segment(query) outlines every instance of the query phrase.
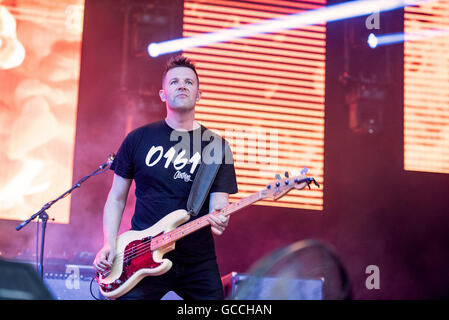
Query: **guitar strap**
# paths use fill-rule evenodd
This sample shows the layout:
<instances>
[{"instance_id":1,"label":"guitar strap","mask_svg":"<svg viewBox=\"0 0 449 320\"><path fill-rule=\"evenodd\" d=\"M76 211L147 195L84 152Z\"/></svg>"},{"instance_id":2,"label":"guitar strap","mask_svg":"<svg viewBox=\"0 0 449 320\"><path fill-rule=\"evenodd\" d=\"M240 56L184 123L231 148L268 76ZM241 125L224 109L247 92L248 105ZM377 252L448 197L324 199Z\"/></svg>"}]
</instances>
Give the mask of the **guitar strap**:
<instances>
[{"instance_id":1,"label":"guitar strap","mask_svg":"<svg viewBox=\"0 0 449 320\"><path fill-rule=\"evenodd\" d=\"M187 210L191 216L197 216L203 205L208 195L220 167L225 157L226 149L225 141L219 136L211 132L212 141L205 147L206 151L213 149L220 156L221 154L221 161L216 161L218 157L214 157L215 161L211 161L210 159L205 159L204 154L202 154L200 166L193 182L187 203Z\"/></svg>"}]
</instances>

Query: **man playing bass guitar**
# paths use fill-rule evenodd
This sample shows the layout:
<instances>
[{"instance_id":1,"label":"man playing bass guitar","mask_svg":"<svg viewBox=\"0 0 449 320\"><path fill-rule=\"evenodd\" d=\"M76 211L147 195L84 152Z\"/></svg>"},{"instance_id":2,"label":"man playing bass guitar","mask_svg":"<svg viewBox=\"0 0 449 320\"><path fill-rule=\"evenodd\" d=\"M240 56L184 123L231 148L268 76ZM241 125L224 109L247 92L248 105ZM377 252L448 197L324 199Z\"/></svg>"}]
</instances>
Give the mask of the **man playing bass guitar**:
<instances>
[{"instance_id":1,"label":"man playing bass guitar","mask_svg":"<svg viewBox=\"0 0 449 320\"><path fill-rule=\"evenodd\" d=\"M136 202L134 214L131 222L132 230L144 230L154 225L168 214L178 209L185 209L192 184L204 156L203 151L207 146L207 140L200 139L209 130L195 120L195 106L201 95L198 76L194 64L188 59L182 56L177 56L168 62L163 76L162 87L159 93L161 99L166 105L167 115L165 119L138 128L130 132L123 141L111 166L114 173L114 179L104 209L104 220L103 224L104 244L96 256L93 264L99 273L106 273L112 266L117 253L116 240L131 183L135 180L136 190ZM221 214L209 215L210 228L202 228L177 241L175 248L165 255L174 263L169 270L161 275L145 277L118 299L160 299L169 291L174 291L184 299L204 300L209 299L223 299L224 295L215 252L213 234L221 235L228 224L229 217ZM228 195L238 192L234 165L229 145L225 143L226 162L220 165L208 197L198 215L189 219L193 220L228 206ZM190 140L191 150L176 148L180 138ZM200 144L200 148L194 148L194 143Z\"/></svg>"}]
</instances>

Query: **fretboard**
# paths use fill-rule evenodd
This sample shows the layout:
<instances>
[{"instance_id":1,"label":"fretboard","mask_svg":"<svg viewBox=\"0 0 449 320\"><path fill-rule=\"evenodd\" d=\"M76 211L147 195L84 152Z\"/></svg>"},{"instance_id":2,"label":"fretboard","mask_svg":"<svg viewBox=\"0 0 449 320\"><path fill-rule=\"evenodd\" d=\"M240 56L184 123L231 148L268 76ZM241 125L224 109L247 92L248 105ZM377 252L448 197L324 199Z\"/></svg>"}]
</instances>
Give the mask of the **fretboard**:
<instances>
[{"instance_id":1,"label":"fretboard","mask_svg":"<svg viewBox=\"0 0 449 320\"><path fill-rule=\"evenodd\" d=\"M189 234L209 225L210 225L208 218L209 214L199 218L185 224L171 231L158 236L152 239L151 244L151 249L152 251L156 250L161 247L165 246L178 240ZM257 192L236 202L232 203L220 211L209 213L212 214L218 215L222 213L227 216L244 208L262 199L262 198L259 192Z\"/></svg>"}]
</instances>

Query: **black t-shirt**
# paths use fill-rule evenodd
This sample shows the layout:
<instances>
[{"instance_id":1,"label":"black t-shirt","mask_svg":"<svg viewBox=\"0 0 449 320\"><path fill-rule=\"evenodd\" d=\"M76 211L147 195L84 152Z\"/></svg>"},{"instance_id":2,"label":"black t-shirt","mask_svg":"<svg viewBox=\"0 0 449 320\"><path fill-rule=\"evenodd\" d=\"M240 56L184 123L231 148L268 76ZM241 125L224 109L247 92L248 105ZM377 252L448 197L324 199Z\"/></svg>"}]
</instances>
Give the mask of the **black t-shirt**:
<instances>
[{"instance_id":1,"label":"black t-shirt","mask_svg":"<svg viewBox=\"0 0 449 320\"><path fill-rule=\"evenodd\" d=\"M121 145L110 168L118 175L127 179L134 179L136 187L136 202L134 214L131 223L133 230L142 230L152 226L169 213L178 209L186 209L187 201L192 184L202 160L206 154L205 148L209 142L205 133L208 129L202 125L197 129L189 131L178 131L171 128L166 122L162 120L138 128L129 133ZM176 242L175 250L165 255L176 261L194 262L216 257L212 233L210 227L205 227L186 236ZM235 171L231 152L226 142L226 151L228 156L225 163L222 163L209 193L225 192L231 194L238 192ZM189 221L209 213L209 194L202 208L196 217L191 217ZM229 152L232 158L229 162Z\"/></svg>"}]
</instances>

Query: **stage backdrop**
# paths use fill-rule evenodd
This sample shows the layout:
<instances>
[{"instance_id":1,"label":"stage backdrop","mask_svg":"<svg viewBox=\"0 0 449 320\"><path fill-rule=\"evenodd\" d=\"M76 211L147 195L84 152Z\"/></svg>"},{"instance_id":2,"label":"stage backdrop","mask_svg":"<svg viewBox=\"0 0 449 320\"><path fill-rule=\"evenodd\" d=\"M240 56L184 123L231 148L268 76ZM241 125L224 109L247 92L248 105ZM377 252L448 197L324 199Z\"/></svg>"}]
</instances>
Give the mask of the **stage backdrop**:
<instances>
[{"instance_id":1,"label":"stage backdrop","mask_svg":"<svg viewBox=\"0 0 449 320\"><path fill-rule=\"evenodd\" d=\"M72 181L80 64L84 1L80 0L46 1L21 0L12 1L0 1L0 163L0 219L24 220L50 200L57 197L71 186ZM65 199L52 208L52 221L68 224L70 215L70 199Z\"/></svg>"},{"instance_id":2,"label":"stage backdrop","mask_svg":"<svg viewBox=\"0 0 449 320\"><path fill-rule=\"evenodd\" d=\"M269 252L301 239L318 238L333 245L350 274L355 298L368 299L447 298L449 258L448 176L445 170L447 131L445 90L447 79L438 73L448 64L427 66L429 59L415 56L408 48L419 50L419 43L391 46L373 53L366 45L366 37L355 37L359 55L348 60L345 28L365 31L365 17L355 19L190 50L184 53L197 60L205 98L198 104L198 120L222 133L230 140L237 163L239 185L243 194L260 190L274 174L307 166L323 187L289 194L277 207L268 202L247 208L231 217L229 227L221 237L214 237L221 274L236 272L245 273L252 264ZM36 226L34 222L17 233L15 226L103 163L110 152L116 152L127 133L137 127L165 117L165 107L158 97L163 66L169 55L151 59L146 52L147 44L246 23L325 5L321 0L289 1L96 0L84 3L74 1L0 1L0 108L1 162L0 171L0 255L16 259L36 261ZM45 263L90 264L103 243L103 208L112 180L112 172L108 171L89 180L47 213L59 223L49 223L46 236ZM346 65L356 62L373 72L392 74L389 99L383 102L383 128L374 134L356 133L350 127L350 112L341 81ZM380 33L404 31L417 17L399 10L380 15ZM369 265L378 265L380 272L380 289L369 290L365 284ZM133 184L119 232L128 231L135 202ZM445 25L446 11L423 11L428 19ZM433 52L432 61L439 63L439 49L445 42L439 39L435 48L418 54ZM442 81L427 87L427 73L436 71ZM366 57L386 56L388 64L374 62ZM448 1L441 1L441 10L446 10ZM265 134L268 144L259 143ZM236 140L238 135L247 135L244 140Z\"/></svg>"}]
</instances>

